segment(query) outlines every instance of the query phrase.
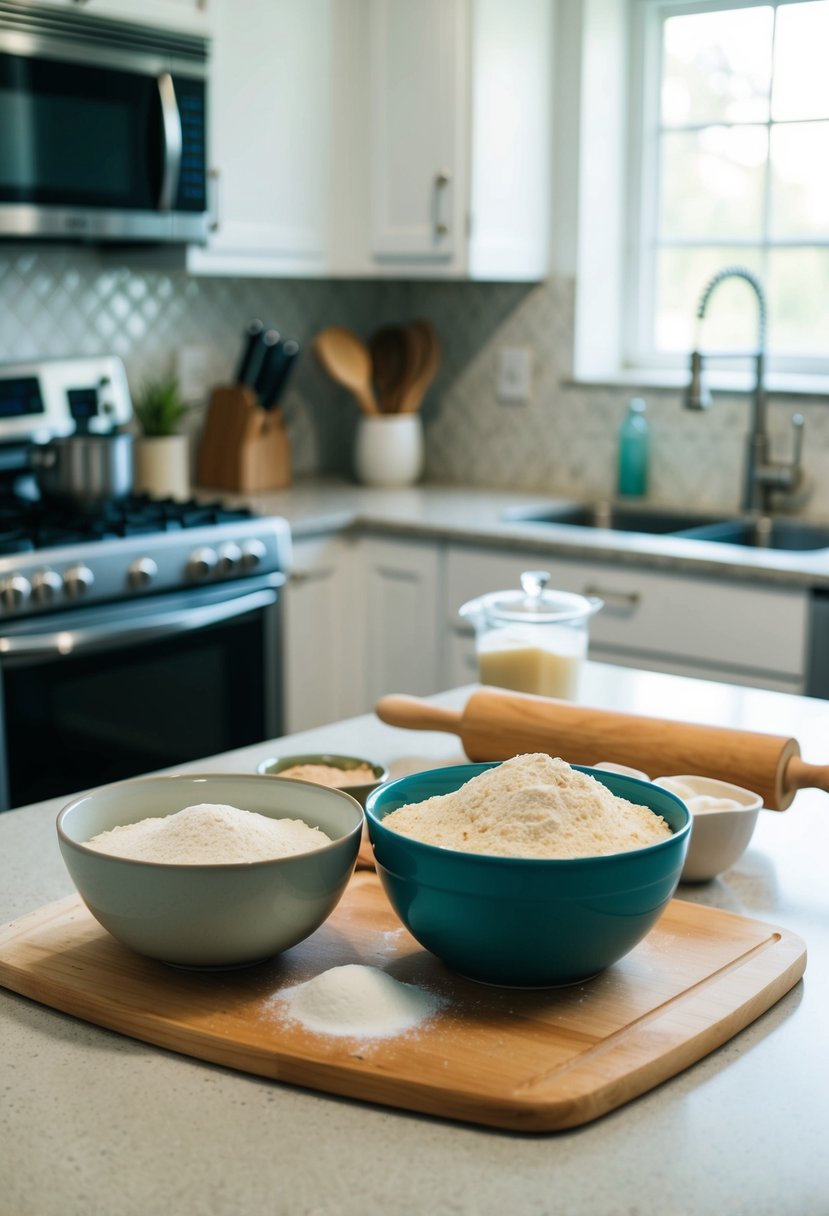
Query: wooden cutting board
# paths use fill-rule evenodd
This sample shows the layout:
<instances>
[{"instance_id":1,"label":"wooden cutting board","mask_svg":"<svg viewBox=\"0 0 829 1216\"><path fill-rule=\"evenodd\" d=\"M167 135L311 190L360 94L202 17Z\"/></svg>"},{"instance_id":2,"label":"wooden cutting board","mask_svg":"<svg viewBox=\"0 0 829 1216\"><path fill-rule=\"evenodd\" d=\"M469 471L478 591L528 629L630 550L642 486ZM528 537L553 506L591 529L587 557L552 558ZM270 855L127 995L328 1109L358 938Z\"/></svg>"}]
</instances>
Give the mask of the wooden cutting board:
<instances>
[{"instance_id":1,"label":"wooden cutting board","mask_svg":"<svg viewBox=\"0 0 829 1216\"><path fill-rule=\"evenodd\" d=\"M525 1132L551 1131L584 1124L654 1087L721 1045L765 1011L798 981L805 967L805 943L787 931L718 910L674 900L650 934L627 958L592 981L559 990L521 991L488 987L455 977L408 935L392 912L375 874L357 873L333 916L310 938L276 960L237 972L194 972L175 969L134 954L101 929L76 896L44 908L0 929L0 984L54 1008L149 1043L230 1068L326 1092L443 1117ZM447 1002L434 1020L396 1037L363 1041L313 1034L280 1012L279 991L331 967L351 962L380 967L395 977L441 994Z\"/></svg>"}]
</instances>

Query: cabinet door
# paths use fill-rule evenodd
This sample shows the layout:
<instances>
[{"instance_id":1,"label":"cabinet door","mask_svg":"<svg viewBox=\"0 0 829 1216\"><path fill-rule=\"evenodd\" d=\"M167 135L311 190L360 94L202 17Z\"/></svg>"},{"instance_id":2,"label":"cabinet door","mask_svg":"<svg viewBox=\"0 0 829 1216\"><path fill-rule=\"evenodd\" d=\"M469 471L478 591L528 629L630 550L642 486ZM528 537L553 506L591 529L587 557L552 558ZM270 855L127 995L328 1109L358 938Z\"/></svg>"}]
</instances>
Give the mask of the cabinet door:
<instances>
[{"instance_id":1,"label":"cabinet door","mask_svg":"<svg viewBox=\"0 0 829 1216\"><path fill-rule=\"evenodd\" d=\"M328 229L334 0L246 0L242 7L229 0L216 0L215 35L210 98L211 170L214 176L213 229L207 249L190 249L188 267L195 273L262 274L318 273L324 263Z\"/></svg>"},{"instance_id":2,"label":"cabinet door","mask_svg":"<svg viewBox=\"0 0 829 1216\"><path fill-rule=\"evenodd\" d=\"M353 628L352 563L354 559L354 546L338 537L294 541L291 575L284 594L284 641L283 650L286 733L293 733L362 713L362 698L356 690L354 664L360 664L360 631Z\"/></svg>"},{"instance_id":3,"label":"cabinet door","mask_svg":"<svg viewBox=\"0 0 829 1216\"><path fill-rule=\"evenodd\" d=\"M360 543L360 588L357 611L364 617L366 645L364 663L365 711L371 710L379 697L392 691L427 696L441 688L438 621L440 556L437 545L385 540L366 537Z\"/></svg>"},{"instance_id":4,"label":"cabinet door","mask_svg":"<svg viewBox=\"0 0 829 1216\"><path fill-rule=\"evenodd\" d=\"M370 18L371 136L370 165L371 213L371 253L378 260L411 260L432 263L461 263L464 244L466 171L461 149L466 145L466 99L468 16L466 0L371 0Z\"/></svg>"}]
</instances>

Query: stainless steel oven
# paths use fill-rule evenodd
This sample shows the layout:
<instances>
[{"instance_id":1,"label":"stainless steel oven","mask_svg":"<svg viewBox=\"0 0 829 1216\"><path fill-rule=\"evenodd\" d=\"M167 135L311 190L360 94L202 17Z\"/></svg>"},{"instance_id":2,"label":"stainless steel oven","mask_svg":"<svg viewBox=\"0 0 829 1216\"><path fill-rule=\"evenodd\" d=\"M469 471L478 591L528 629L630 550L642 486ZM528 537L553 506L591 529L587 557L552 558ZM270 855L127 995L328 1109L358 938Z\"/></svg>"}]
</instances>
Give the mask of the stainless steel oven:
<instances>
[{"instance_id":1,"label":"stainless steel oven","mask_svg":"<svg viewBox=\"0 0 829 1216\"><path fill-rule=\"evenodd\" d=\"M206 154L208 42L200 37L104 19L66 6L60 8L0 0L0 236L125 241L204 241L207 229Z\"/></svg>"},{"instance_id":2,"label":"stainless steel oven","mask_svg":"<svg viewBox=\"0 0 829 1216\"><path fill-rule=\"evenodd\" d=\"M0 637L0 808L6 809L218 753L278 735L281 731L279 591L284 575L271 574L144 599L50 613L34 620L5 622Z\"/></svg>"},{"instance_id":3,"label":"stainless steel oven","mask_svg":"<svg viewBox=\"0 0 829 1216\"><path fill-rule=\"evenodd\" d=\"M271 738L281 733L280 592L290 560L290 532L286 521L220 501L165 499L127 493L77 502L38 494L32 440L65 433L73 424L72 402L83 399L85 425L129 420L132 410L126 378L116 357L102 357L0 366L0 810L194 760Z\"/></svg>"}]
</instances>

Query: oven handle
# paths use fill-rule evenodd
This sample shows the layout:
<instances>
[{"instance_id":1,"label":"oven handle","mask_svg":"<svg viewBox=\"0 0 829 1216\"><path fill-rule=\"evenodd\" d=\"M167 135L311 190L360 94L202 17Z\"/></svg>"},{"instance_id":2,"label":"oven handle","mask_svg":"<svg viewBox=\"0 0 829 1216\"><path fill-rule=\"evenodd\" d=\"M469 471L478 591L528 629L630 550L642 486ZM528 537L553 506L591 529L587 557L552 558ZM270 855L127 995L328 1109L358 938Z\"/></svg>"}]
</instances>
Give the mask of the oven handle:
<instances>
[{"instance_id":1,"label":"oven handle","mask_svg":"<svg viewBox=\"0 0 829 1216\"><path fill-rule=\"evenodd\" d=\"M176 97L173 77L168 71L158 76L157 81L162 119L163 159L163 176L156 208L161 212L171 211L176 199L180 174L183 143L181 117Z\"/></svg>"},{"instance_id":2,"label":"oven handle","mask_svg":"<svg viewBox=\"0 0 829 1216\"><path fill-rule=\"evenodd\" d=\"M135 627L126 626L121 622L112 622L104 625L76 630L63 630L48 634L0 638L0 660L7 656L16 659L62 657L114 649L184 632L191 632L233 619L272 605L277 601L277 591L265 588L219 604L185 608L142 618L141 624Z\"/></svg>"}]
</instances>

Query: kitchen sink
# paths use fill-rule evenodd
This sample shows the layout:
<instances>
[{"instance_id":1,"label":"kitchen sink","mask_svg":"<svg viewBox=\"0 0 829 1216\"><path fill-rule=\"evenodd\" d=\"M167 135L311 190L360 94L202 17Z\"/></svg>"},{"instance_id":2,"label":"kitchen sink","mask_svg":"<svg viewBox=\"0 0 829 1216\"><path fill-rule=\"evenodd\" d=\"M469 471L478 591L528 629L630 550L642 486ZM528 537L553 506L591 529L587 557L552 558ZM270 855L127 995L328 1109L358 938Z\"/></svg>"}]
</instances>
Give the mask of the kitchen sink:
<instances>
[{"instance_id":1,"label":"kitchen sink","mask_svg":"<svg viewBox=\"0 0 829 1216\"><path fill-rule=\"evenodd\" d=\"M784 551L814 552L829 548L829 525L789 519L769 518L749 519L744 517L721 520L708 515L692 514L671 509L600 502L592 503L561 501L541 507L512 508L503 512L501 518L506 522L548 525L563 525L631 533L641 533Z\"/></svg>"},{"instance_id":2,"label":"kitchen sink","mask_svg":"<svg viewBox=\"0 0 829 1216\"><path fill-rule=\"evenodd\" d=\"M501 516L504 521L597 528L628 532L669 535L720 523L710 515L692 514L666 509L622 505L605 502L588 503L574 502L562 502L539 508L516 508L505 511Z\"/></svg>"},{"instance_id":3,"label":"kitchen sink","mask_svg":"<svg viewBox=\"0 0 829 1216\"><path fill-rule=\"evenodd\" d=\"M734 520L708 524L700 527L683 530L682 535L688 538L769 549L808 552L829 548L829 526L785 519L770 519L765 517L757 520Z\"/></svg>"}]
</instances>

